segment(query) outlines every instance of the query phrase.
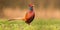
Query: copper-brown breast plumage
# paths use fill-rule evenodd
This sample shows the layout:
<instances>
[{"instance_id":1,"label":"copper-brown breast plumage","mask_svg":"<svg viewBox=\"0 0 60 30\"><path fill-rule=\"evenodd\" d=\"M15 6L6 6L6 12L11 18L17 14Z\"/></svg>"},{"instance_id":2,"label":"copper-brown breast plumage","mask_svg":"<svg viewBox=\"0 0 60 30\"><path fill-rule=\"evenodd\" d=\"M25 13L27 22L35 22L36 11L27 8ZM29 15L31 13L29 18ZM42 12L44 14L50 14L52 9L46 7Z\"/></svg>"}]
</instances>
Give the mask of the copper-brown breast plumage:
<instances>
[{"instance_id":1,"label":"copper-brown breast plumage","mask_svg":"<svg viewBox=\"0 0 60 30\"><path fill-rule=\"evenodd\" d=\"M31 11L27 13L25 17L26 19L26 21L24 21L28 24L30 24L33 20L35 16L35 13L32 11Z\"/></svg>"}]
</instances>

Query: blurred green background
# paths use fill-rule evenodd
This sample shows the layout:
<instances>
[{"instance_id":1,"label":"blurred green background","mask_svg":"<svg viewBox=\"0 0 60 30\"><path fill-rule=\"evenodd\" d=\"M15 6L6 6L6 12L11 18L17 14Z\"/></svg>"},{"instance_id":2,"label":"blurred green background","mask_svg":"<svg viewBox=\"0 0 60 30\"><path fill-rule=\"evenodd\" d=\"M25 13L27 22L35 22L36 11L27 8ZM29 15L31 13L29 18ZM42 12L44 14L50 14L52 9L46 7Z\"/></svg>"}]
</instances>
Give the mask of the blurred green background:
<instances>
[{"instance_id":1,"label":"blurred green background","mask_svg":"<svg viewBox=\"0 0 60 30\"><path fill-rule=\"evenodd\" d=\"M7 21L7 18L6 21L4 21L0 20L0 30L60 30L60 19L36 19L29 25L24 22L25 21L19 20L20 21L16 20L12 21Z\"/></svg>"}]
</instances>

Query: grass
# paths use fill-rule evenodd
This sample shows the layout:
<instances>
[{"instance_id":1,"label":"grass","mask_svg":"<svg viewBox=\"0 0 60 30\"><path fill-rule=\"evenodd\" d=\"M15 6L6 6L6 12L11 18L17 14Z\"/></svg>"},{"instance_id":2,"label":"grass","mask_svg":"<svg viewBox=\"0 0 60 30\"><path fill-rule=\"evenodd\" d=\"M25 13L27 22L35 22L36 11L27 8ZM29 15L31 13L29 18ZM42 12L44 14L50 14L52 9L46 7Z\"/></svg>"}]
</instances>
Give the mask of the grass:
<instances>
[{"instance_id":1,"label":"grass","mask_svg":"<svg viewBox=\"0 0 60 30\"><path fill-rule=\"evenodd\" d=\"M0 19L0 30L60 30L60 19L36 19L30 24L32 25L28 25L23 21L21 20L17 21L19 20L11 21L6 21L8 20L4 21L1 21Z\"/></svg>"}]
</instances>

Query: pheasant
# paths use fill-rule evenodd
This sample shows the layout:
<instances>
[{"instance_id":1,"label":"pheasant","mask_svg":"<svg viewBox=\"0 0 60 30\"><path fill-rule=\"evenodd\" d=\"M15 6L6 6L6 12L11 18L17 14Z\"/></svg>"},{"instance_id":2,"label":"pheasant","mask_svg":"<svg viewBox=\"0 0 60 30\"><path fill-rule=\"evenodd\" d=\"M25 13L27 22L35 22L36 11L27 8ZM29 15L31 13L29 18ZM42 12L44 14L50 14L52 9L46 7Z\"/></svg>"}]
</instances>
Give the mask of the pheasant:
<instances>
[{"instance_id":1,"label":"pheasant","mask_svg":"<svg viewBox=\"0 0 60 30\"><path fill-rule=\"evenodd\" d=\"M22 19L24 22L25 20L25 24L26 22L29 26L30 24L33 20L35 16L35 11L34 13L33 5L31 4L29 4L29 12L28 10L24 18L19 18L9 19L9 21L13 20Z\"/></svg>"},{"instance_id":2,"label":"pheasant","mask_svg":"<svg viewBox=\"0 0 60 30\"><path fill-rule=\"evenodd\" d=\"M26 14L24 19L22 20L25 20L26 23L29 24L32 22L35 16L35 13L33 9L33 5L31 4L29 4L30 9Z\"/></svg>"}]
</instances>

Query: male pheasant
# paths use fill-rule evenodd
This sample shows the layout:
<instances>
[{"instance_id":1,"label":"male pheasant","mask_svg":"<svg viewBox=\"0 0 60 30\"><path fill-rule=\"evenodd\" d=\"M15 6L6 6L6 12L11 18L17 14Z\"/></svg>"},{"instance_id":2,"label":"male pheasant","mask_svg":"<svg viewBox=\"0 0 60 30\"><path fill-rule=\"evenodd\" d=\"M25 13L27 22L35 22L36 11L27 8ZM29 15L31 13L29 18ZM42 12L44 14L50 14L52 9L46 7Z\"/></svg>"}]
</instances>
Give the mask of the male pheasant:
<instances>
[{"instance_id":1,"label":"male pheasant","mask_svg":"<svg viewBox=\"0 0 60 30\"><path fill-rule=\"evenodd\" d=\"M9 21L14 20L19 20L17 19L21 20L21 19L25 21L25 24L26 22L29 26L30 24L33 20L35 16L35 11L34 13L33 5L31 4L29 4L29 8L30 8L27 12L24 18L19 18L9 19Z\"/></svg>"},{"instance_id":2,"label":"male pheasant","mask_svg":"<svg viewBox=\"0 0 60 30\"><path fill-rule=\"evenodd\" d=\"M26 14L24 19L27 24L30 24L33 20L35 16L35 11L34 13L33 5L31 4L29 4L30 9Z\"/></svg>"}]
</instances>

